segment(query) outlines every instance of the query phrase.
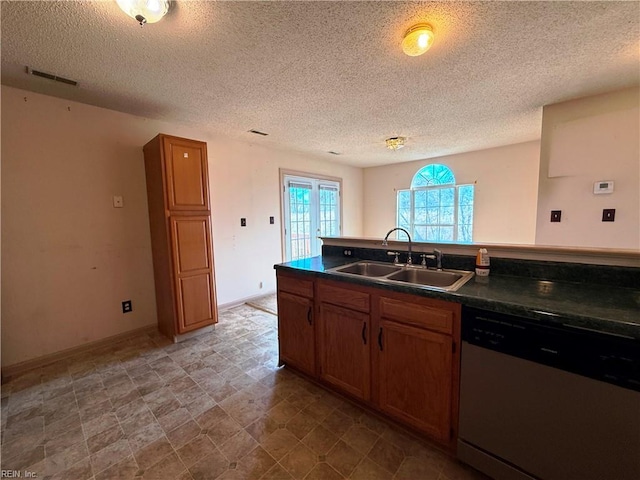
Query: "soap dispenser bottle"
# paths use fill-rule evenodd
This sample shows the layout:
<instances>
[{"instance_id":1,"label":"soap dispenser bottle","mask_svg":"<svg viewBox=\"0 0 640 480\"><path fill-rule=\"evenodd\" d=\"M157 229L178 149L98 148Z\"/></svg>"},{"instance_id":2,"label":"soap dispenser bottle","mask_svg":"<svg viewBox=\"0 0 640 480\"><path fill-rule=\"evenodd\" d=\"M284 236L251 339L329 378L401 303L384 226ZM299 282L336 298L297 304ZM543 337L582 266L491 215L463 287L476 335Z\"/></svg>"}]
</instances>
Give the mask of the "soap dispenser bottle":
<instances>
[{"instance_id":1,"label":"soap dispenser bottle","mask_svg":"<svg viewBox=\"0 0 640 480\"><path fill-rule=\"evenodd\" d=\"M481 248L478 252L476 259L476 265L475 272L477 276L485 277L489 275L490 271L490 260L489 255L486 248Z\"/></svg>"}]
</instances>

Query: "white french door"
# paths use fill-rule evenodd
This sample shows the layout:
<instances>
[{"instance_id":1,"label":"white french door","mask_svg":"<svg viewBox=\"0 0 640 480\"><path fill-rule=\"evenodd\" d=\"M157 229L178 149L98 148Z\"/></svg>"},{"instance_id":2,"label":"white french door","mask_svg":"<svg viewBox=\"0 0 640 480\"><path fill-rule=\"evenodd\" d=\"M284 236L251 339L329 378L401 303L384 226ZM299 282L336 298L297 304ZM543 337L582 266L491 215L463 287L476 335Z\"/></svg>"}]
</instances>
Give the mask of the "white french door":
<instances>
[{"instance_id":1,"label":"white french door","mask_svg":"<svg viewBox=\"0 0 640 480\"><path fill-rule=\"evenodd\" d=\"M322 254L320 236L337 236L341 234L340 215L340 182L316 178L285 174L283 178L283 204L285 260L289 261Z\"/></svg>"}]
</instances>

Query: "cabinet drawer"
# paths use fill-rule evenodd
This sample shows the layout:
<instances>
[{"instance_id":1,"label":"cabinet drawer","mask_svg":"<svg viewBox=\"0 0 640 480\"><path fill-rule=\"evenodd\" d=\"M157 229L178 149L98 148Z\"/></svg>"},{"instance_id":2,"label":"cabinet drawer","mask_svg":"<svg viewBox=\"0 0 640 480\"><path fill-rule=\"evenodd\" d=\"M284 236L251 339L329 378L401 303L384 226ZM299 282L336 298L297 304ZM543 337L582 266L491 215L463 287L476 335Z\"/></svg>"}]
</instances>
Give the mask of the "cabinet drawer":
<instances>
[{"instance_id":1,"label":"cabinet drawer","mask_svg":"<svg viewBox=\"0 0 640 480\"><path fill-rule=\"evenodd\" d=\"M295 276L287 276L279 274L277 277L277 286L279 291L283 291L309 298L313 298L313 280L306 279Z\"/></svg>"},{"instance_id":2,"label":"cabinet drawer","mask_svg":"<svg viewBox=\"0 0 640 480\"><path fill-rule=\"evenodd\" d=\"M370 311L370 295L367 293L355 290L351 288L343 288L332 284L320 283L319 286L319 292L320 300L323 302L345 307L367 313Z\"/></svg>"},{"instance_id":3,"label":"cabinet drawer","mask_svg":"<svg viewBox=\"0 0 640 480\"><path fill-rule=\"evenodd\" d=\"M417 304L409 303L386 297L380 297L380 313L381 317L413 325L448 334L452 334L454 313L452 311L440 308Z\"/></svg>"}]
</instances>

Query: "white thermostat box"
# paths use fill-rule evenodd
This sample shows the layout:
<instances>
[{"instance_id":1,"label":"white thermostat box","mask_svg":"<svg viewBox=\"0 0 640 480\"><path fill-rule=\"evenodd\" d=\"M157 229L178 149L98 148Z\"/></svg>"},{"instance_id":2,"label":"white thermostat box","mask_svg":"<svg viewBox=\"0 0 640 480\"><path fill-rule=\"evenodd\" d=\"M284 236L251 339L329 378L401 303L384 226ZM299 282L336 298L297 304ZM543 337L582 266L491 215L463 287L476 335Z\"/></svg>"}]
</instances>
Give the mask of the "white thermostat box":
<instances>
[{"instance_id":1,"label":"white thermostat box","mask_svg":"<svg viewBox=\"0 0 640 480\"><path fill-rule=\"evenodd\" d=\"M613 193L614 189L614 182L612 181L598 181L594 183L594 194L608 194Z\"/></svg>"}]
</instances>

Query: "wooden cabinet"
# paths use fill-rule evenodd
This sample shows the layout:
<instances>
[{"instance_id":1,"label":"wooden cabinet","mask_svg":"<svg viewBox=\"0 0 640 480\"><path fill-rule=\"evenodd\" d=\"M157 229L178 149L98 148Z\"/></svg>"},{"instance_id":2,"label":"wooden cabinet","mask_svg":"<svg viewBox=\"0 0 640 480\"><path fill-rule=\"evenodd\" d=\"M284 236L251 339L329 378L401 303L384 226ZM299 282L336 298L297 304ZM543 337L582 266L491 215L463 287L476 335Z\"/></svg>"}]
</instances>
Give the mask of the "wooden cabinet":
<instances>
[{"instance_id":1,"label":"wooden cabinet","mask_svg":"<svg viewBox=\"0 0 640 480\"><path fill-rule=\"evenodd\" d=\"M396 418L424 431L437 440L447 443L450 439L451 418L452 344L451 337L441 334L391 321L382 320L380 324L379 383L379 400L381 410Z\"/></svg>"},{"instance_id":2,"label":"wooden cabinet","mask_svg":"<svg viewBox=\"0 0 640 480\"><path fill-rule=\"evenodd\" d=\"M278 311L279 365L286 364L312 376L316 374L315 323L313 296L313 282L309 280L299 279L278 273L277 279L278 285L277 301Z\"/></svg>"},{"instance_id":3,"label":"wooden cabinet","mask_svg":"<svg viewBox=\"0 0 640 480\"><path fill-rule=\"evenodd\" d=\"M168 209L175 211L209 211L208 170L206 144L176 137L162 136L162 145L164 153L167 184L167 191Z\"/></svg>"},{"instance_id":4,"label":"wooden cabinet","mask_svg":"<svg viewBox=\"0 0 640 480\"><path fill-rule=\"evenodd\" d=\"M345 284L318 280L319 322L318 330L319 370L320 379L361 400L370 400L370 343L369 338L371 329L370 308L370 295L367 291L355 286L345 286Z\"/></svg>"},{"instance_id":5,"label":"wooden cabinet","mask_svg":"<svg viewBox=\"0 0 640 480\"><path fill-rule=\"evenodd\" d=\"M419 431L453 451L457 435L459 382L460 305L456 303L331 280L320 279L313 281L290 272L285 275L278 272L278 292L281 360L317 378L322 382ZM313 304L317 310L315 329L305 322L305 315L313 316ZM311 368L314 357L318 368Z\"/></svg>"},{"instance_id":6,"label":"wooden cabinet","mask_svg":"<svg viewBox=\"0 0 640 480\"><path fill-rule=\"evenodd\" d=\"M361 400L370 400L370 349L368 340L370 332L370 315L321 302L320 309L319 336L318 340L320 357L320 378L325 381Z\"/></svg>"},{"instance_id":7,"label":"wooden cabinet","mask_svg":"<svg viewBox=\"0 0 640 480\"><path fill-rule=\"evenodd\" d=\"M457 432L457 420L459 355L455 354L459 340L460 308L459 304L405 294L388 292L379 297L379 316L376 358L378 405L383 412L427 434L434 440L453 448Z\"/></svg>"},{"instance_id":8,"label":"wooden cabinet","mask_svg":"<svg viewBox=\"0 0 640 480\"><path fill-rule=\"evenodd\" d=\"M177 336L217 322L217 312L212 244L206 143L160 134L144 146L145 165L157 308L159 331L175 340Z\"/></svg>"}]
</instances>

